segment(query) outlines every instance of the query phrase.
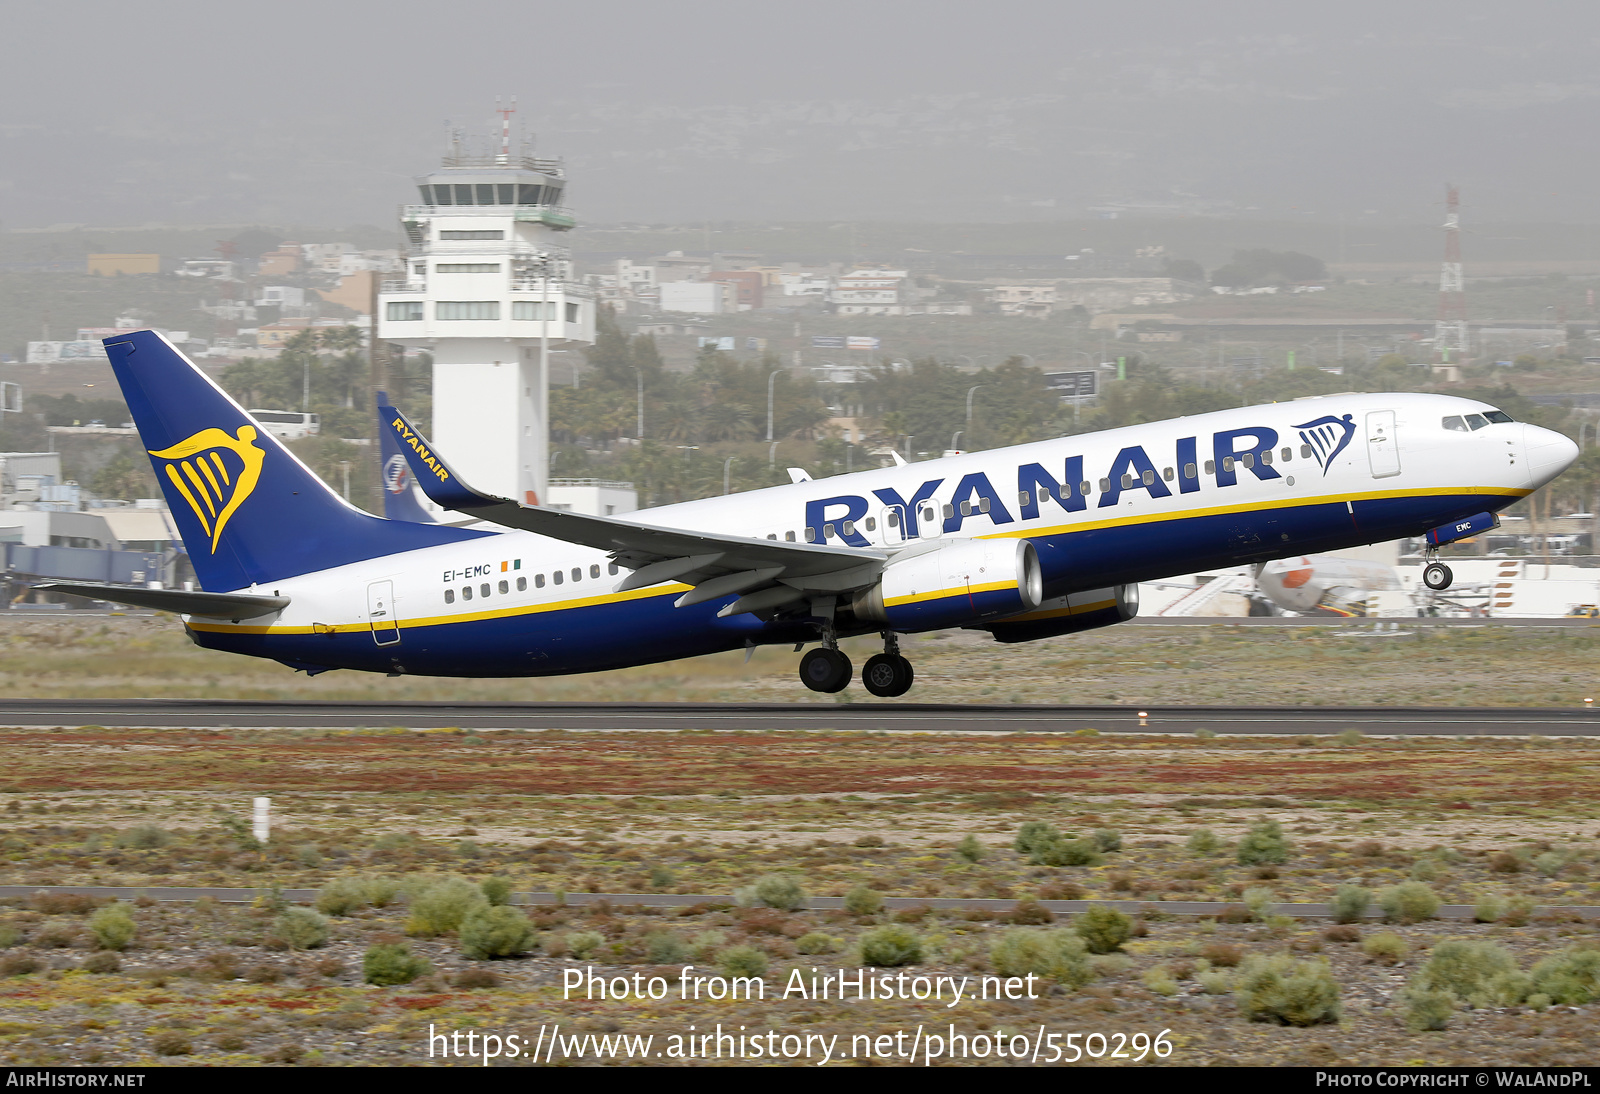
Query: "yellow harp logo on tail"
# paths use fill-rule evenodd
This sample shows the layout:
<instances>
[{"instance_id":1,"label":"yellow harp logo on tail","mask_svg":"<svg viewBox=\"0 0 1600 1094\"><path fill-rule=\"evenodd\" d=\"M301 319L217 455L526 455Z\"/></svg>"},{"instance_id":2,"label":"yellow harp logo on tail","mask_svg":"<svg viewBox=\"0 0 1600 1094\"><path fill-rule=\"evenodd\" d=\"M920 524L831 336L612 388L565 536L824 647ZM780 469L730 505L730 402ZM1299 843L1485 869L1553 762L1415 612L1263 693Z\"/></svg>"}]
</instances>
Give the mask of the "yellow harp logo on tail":
<instances>
[{"instance_id":1,"label":"yellow harp logo on tail","mask_svg":"<svg viewBox=\"0 0 1600 1094\"><path fill-rule=\"evenodd\" d=\"M211 540L211 553L215 552L227 522L254 490L259 480L266 452L253 444L258 432L252 425L240 426L235 438L219 428L205 429L167 449L148 452L155 458L168 461L163 467L167 478L187 502Z\"/></svg>"}]
</instances>

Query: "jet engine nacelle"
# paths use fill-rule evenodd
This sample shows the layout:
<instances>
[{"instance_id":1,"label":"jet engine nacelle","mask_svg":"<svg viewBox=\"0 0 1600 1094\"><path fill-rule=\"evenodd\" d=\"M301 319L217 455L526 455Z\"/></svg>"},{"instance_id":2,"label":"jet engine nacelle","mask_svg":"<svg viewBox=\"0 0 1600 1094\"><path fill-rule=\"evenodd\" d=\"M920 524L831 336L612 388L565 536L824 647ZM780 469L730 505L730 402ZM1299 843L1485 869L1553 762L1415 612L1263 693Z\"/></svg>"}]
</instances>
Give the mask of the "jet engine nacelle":
<instances>
[{"instance_id":1,"label":"jet engine nacelle","mask_svg":"<svg viewBox=\"0 0 1600 1094\"><path fill-rule=\"evenodd\" d=\"M910 632L968 625L984 620L1034 610L1042 600L1042 572L1035 547L1023 538L948 540L935 549L890 563L877 584L854 595L850 606L857 618L897 631Z\"/></svg>"},{"instance_id":2,"label":"jet engine nacelle","mask_svg":"<svg viewBox=\"0 0 1600 1094\"><path fill-rule=\"evenodd\" d=\"M1126 621L1138 615L1139 587L1136 583L1113 587L1079 592L1044 602L1036 609L1013 617L982 624L980 629L990 630L997 642L1012 643L1031 641L1094 629Z\"/></svg>"}]
</instances>

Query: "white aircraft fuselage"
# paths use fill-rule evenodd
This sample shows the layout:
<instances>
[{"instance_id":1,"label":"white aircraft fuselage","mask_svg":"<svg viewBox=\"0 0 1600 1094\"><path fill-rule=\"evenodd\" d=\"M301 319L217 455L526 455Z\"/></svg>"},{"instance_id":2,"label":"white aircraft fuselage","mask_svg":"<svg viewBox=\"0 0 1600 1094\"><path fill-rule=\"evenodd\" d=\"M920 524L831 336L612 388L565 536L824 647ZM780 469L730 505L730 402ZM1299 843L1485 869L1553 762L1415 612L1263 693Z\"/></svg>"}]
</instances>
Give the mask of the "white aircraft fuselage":
<instances>
[{"instance_id":1,"label":"white aircraft fuselage","mask_svg":"<svg viewBox=\"0 0 1600 1094\"><path fill-rule=\"evenodd\" d=\"M1557 433L1510 420L1481 402L1440 395L1386 393L1333 395L1186 417L643 510L626 516L635 525L860 551L869 576L964 540L1030 541L1043 589L1029 599L985 603L984 577L964 571L969 618L945 609L922 620L851 609L867 582L836 591L832 621L838 634L977 626L1003 631L1006 619L1046 619L1071 596L1186 573L1413 536L1472 514L1504 509L1563 471L1577 454L1571 441ZM745 589L675 607L696 586L675 580L619 591L630 572L606 550L520 530L507 530L287 576L236 590L289 598L281 612L253 619L186 618L193 639L208 648L271 658L313 670L338 667L395 673L488 677L579 673L663 661L760 644L816 641L820 635L814 588L800 606L721 614ZM1464 433L1441 422L1473 414L1504 418ZM935 575L897 601L950 594Z\"/></svg>"}]
</instances>

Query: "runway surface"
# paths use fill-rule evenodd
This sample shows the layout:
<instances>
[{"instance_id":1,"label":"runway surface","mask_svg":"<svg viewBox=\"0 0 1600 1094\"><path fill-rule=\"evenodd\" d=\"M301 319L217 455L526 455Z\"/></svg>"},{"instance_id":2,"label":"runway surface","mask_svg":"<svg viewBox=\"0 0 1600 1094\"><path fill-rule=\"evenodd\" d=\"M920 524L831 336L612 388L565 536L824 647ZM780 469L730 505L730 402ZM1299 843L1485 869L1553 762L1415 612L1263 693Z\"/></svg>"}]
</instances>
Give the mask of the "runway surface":
<instances>
[{"instance_id":1,"label":"runway surface","mask_svg":"<svg viewBox=\"0 0 1600 1094\"><path fill-rule=\"evenodd\" d=\"M666 703L501 703L249 701L142 699L0 700L0 727L49 727L304 728L460 728L480 731L513 730L635 731L724 730L728 731L817 730L977 733L1071 733L1091 729L1101 733L1195 733L1275 735L1335 734L1352 729L1367 735L1428 736L1600 736L1600 712L1581 709L1409 707L1283 707L956 705L877 702L730 704Z\"/></svg>"}]
</instances>

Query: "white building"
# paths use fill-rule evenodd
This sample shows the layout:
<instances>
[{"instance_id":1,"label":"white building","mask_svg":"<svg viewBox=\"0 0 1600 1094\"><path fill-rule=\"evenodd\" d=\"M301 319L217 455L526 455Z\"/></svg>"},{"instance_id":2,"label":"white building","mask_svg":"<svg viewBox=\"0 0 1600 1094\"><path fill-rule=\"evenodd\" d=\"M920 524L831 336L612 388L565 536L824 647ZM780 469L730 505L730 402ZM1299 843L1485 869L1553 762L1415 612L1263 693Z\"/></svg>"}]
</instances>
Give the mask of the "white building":
<instances>
[{"instance_id":1,"label":"white building","mask_svg":"<svg viewBox=\"0 0 1600 1094\"><path fill-rule=\"evenodd\" d=\"M905 313L905 306L908 302L907 270L857 270L834 279L825 299L830 310L840 315L900 315Z\"/></svg>"},{"instance_id":2,"label":"white building","mask_svg":"<svg viewBox=\"0 0 1600 1094\"><path fill-rule=\"evenodd\" d=\"M702 314L723 314L737 310L737 304L729 298L733 295L733 285L721 282L673 281L659 285L659 308L666 312Z\"/></svg>"},{"instance_id":3,"label":"white building","mask_svg":"<svg viewBox=\"0 0 1600 1094\"><path fill-rule=\"evenodd\" d=\"M570 253L557 239L575 223L564 205L565 176L561 162L512 153L505 144L498 155L448 155L439 170L417 179L422 203L403 207L402 222L411 245L405 278L381 283L379 337L433 353L433 442L474 488L539 504L548 495L548 350L593 343L596 313L592 291L573 281Z\"/></svg>"}]
</instances>

